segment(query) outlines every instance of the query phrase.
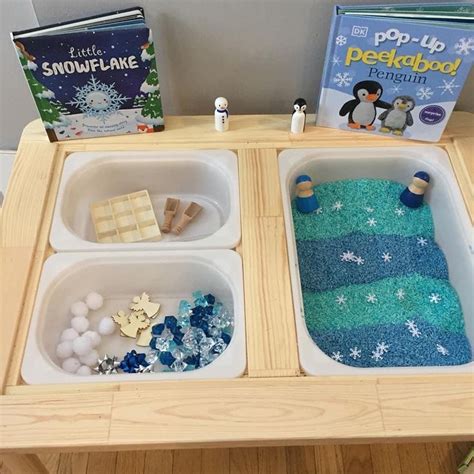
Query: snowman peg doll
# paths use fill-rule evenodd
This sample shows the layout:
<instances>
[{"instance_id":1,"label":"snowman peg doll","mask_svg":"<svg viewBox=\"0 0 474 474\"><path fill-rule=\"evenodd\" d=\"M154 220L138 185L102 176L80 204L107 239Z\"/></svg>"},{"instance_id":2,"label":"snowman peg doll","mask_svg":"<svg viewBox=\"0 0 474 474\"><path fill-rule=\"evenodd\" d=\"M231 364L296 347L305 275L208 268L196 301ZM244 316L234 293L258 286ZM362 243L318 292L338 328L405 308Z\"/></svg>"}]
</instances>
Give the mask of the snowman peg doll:
<instances>
[{"instance_id":1,"label":"snowman peg doll","mask_svg":"<svg viewBox=\"0 0 474 474\"><path fill-rule=\"evenodd\" d=\"M314 193L313 187L313 183L311 177L307 175L301 175L296 178L296 206L299 212L304 213L311 213L315 211L320 207L316 197Z\"/></svg>"},{"instance_id":2,"label":"snowman peg doll","mask_svg":"<svg viewBox=\"0 0 474 474\"><path fill-rule=\"evenodd\" d=\"M291 133L296 134L304 133L306 121L306 112L307 104L304 98L297 98L293 104L294 110L292 114L291 125Z\"/></svg>"},{"instance_id":3,"label":"snowman peg doll","mask_svg":"<svg viewBox=\"0 0 474 474\"><path fill-rule=\"evenodd\" d=\"M406 206L412 208L416 208L420 207L423 203L424 195L425 191L428 186L430 181L430 177L428 173L423 171L419 171L414 174L411 184L401 193L400 197L400 201Z\"/></svg>"},{"instance_id":4,"label":"snowman peg doll","mask_svg":"<svg viewBox=\"0 0 474 474\"><path fill-rule=\"evenodd\" d=\"M215 121L215 129L220 132L228 131L229 127L229 114L227 109L228 107L228 102L226 98L222 97L218 97L215 101L215 115L214 113Z\"/></svg>"}]
</instances>

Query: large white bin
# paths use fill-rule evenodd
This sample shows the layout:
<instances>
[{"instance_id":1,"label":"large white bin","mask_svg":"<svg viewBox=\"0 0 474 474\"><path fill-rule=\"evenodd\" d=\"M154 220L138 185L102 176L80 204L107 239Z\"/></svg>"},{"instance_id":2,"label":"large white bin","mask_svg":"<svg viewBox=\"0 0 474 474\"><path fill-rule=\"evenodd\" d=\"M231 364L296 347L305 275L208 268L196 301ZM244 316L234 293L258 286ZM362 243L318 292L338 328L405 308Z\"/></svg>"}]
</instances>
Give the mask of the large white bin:
<instances>
[{"instance_id":1,"label":"large white bin","mask_svg":"<svg viewBox=\"0 0 474 474\"><path fill-rule=\"evenodd\" d=\"M228 250L205 250L198 253L189 251L145 252L123 252L67 253L52 255L44 264L32 317L21 373L25 382L30 384L145 381L167 379L205 379L238 377L244 372L246 364L245 333L242 272L241 258L236 252ZM93 330L102 317L127 308L134 296L148 290L152 300L161 303L160 313L153 323L162 322L165 315L176 315L179 301L183 299L192 300L191 293L199 289L214 294L234 316L234 328L230 344L220 356L206 367L187 372L161 372L145 374L126 374L80 376L63 371L55 351L61 332L70 326L71 315L68 309L73 302L83 298L91 291L97 291L104 295L105 305L98 311L90 313L89 319ZM118 328L113 336L102 336L102 342L97 349L101 357L106 353L120 357L133 348L140 352L146 352L147 348L135 348L134 339L119 336Z\"/></svg>"},{"instance_id":2,"label":"large white bin","mask_svg":"<svg viewBox=\"0 0 474 474\"><path fill-rule=\"evenodd\" d=\"M225 150L187 150L183 151L123 152L83 152L70 154L65 161L54 213L50 237L51 246L57 251L158 250L228 248L233 248L240 242L240 212L237 158L233 152ZM163 213L166 197L181 198L181 206L173 223L177 223L187 203L194 201L203 206L203 212L178 236L171 233L162 235L162 240L155 242L120 243L97 243L90 212L90 204L124 194L129 194L144 189L148 190L158 222L162 225L164 218Z\"/></svg>"},{"instance_id":3,"label":"large white bin","mask_svg":"<svg viewBox=\"0 0 474 474\"><path fill-rule=\"evenodd\" d=\"M473 252L473 229L447 154L442 149L432 146L414 146L410 147L349 148L333 148L286 150L279 155L280 183L282 191L294 305L300 361L305 372L312 375L369 374L400 374L469 372L473 370L474 363L445 367L406 367L358 368L344 365L333 360L319 349L310 336L305 323L297 254L291 207L291 201L295 195L295 180L298 175L307 174L311 176L315 185L336 180L362 178L374 178L389 179L403 184L410 183L414 173L419 170L426 170L431 176L430 186L426 195L426 201L430 204L435 226L435 239L447 258L450 281L458 293L464 314L467 335L474 348Z\"/></svg>"}]
</instances>

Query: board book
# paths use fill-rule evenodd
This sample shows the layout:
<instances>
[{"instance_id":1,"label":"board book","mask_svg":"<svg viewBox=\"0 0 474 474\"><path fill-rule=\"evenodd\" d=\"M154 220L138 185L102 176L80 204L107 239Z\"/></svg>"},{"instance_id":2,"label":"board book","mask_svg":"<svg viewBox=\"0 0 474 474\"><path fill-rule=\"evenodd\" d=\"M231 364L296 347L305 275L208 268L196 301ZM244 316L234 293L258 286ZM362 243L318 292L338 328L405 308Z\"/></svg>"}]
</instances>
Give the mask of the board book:
<instances>
[{"instance_id":1,"label":"board book","mask_svg":"<svg viewBox=\"0 0 474 474\"><path fill-rule=\"evenodd\" d=\"M330 31L320 92L316 125L366 133L373 133L434 142L439 140L470 71L474 54L474 6L467 3L425 4L366 6L336 6Z\"/></svg>"},{"instance_id":2,"label":"board book","mask_svg":"<svg viewBox=\"0 0 474 474\"><path fill-rule=\"evenodd\" d=\"M154 44L151 31L146 24L143 10L137 7L93 17L17 32L11 34L22 68L50 141L145 132L163 131L164 124Z\"/></svg>"}]
</instances>

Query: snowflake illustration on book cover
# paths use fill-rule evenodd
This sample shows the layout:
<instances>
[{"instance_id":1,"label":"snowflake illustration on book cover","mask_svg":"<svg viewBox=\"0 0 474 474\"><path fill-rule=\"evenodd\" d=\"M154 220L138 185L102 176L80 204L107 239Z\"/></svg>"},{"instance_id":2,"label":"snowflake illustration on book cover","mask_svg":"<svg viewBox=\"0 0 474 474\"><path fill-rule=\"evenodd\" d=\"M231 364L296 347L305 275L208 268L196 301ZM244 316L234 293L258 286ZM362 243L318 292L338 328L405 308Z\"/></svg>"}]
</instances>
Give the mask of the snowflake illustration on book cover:
<instances>
[{"instance_id":1,"label":"snowflake illustration on book cover","mask_svg":"<svg viewBox=\"0 0 474 474\"><path fill-rule=\"evenodd\" d=\"M114 114L120 109L121 105L125 103L129 98L122 95L114 88L115 83L107 84L100 82L92 74L87 83L81 87L74 86L76 94L73 100L66 103L73 106L81 110L86 117L95 117L104 123Z\"/></svg>"}]
</instances>

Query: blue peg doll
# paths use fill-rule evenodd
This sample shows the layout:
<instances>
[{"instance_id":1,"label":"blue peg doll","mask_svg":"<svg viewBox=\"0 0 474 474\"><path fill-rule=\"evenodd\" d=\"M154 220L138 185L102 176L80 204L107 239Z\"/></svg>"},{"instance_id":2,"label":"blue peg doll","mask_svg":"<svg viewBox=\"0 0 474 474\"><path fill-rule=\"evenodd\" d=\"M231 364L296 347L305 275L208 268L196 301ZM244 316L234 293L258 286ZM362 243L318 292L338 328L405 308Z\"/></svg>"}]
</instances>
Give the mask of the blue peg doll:
<instances>
[{"instance_id":1,"label":"blue peg doll","mask_svg":"<svg viewBox=\"0 0 474 474\"><path fill-rule=\"evenodd\" d=\"M406 206L412 208L416 208L420 207L423 203L424 195L426 189L430 181L430 177L428 173L423 171L417 171L414 176L411 184L401 193L400 197L400 201Z\"/></svg>"},{"instance_id":2,"label":"blue peg doll","mask_svg":"<svg viewBox=\"0 0 474 474\"><path fill-rule=\"evenodd\" d=\"M319 208L318 202L313 190L313 184L310 176L306 175L299 175L296 180L296 206L298 210L303 213L309 213L313 212Z\"/></svg>"}]
</instances>

